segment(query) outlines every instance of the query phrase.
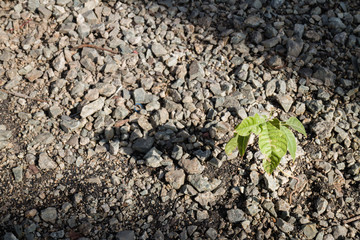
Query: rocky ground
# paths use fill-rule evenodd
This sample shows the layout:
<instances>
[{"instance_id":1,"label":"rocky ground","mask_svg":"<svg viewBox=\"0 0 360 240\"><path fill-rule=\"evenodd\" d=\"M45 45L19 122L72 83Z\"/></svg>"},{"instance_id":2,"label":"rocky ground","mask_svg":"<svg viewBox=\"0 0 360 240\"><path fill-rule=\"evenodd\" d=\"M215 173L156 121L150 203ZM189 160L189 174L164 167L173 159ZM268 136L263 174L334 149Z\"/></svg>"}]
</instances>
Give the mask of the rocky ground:
<instances>
[{"instance_id":1,"label":"rocky ground","mask_svg":"<svg viewBox=\"0 0 360 240\"><path fill-rule=\"evenodd\" d=\"M81 0L0 1L0 236L4 239L289 239L360 239L360 221L360 126L359 122L360 102L359 84L360 52L360 5L358 1L312 0L240 0L169 0L149 1L123 0L117 1ZM273 175L264 174L261 156L254 137L243 159L234 154L227 156L224 152L225 143L232 137L234 127L243 119L256 113L267 115L271 113L283 120L295 115L305 126L308 136L296 135L299 145L295 162L287 155L281 162L282 171L275 171Z\"/></svg>"}]
</instances>

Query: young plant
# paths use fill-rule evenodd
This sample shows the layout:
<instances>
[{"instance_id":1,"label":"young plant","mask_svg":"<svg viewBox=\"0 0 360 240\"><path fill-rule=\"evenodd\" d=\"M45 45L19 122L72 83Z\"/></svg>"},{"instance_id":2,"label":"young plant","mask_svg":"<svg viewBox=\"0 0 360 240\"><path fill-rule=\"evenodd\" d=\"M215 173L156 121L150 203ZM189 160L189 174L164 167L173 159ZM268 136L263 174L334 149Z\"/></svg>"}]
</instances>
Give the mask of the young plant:
<instances>
[{"instance_id":1,"label":"young plant","mask_svg":"<svg viewBox=\"0 0 360 240\"><path fill-rule=\"evenodd\" d=\"M289 118L287 121L283 122L275 118L273 119L269 119L265 116L260 116L256 113L254 116L245 118L240 124L236 126L234 137L226 144L225 149L226 154L230 154L238 147L241 158L245 153L251 133L254 133L259 136L259 147L261 152L265 155L265 159L263 161L263 166L265 171L270 174L274 171L279 164L282 157L283 157L288 150L294 160L295 160L296 154L295 156L297 146L295 136L289 128L290 127L306 136L306 133L303 125L297 118L293 117Z\"/></svg>"}]
</instances>

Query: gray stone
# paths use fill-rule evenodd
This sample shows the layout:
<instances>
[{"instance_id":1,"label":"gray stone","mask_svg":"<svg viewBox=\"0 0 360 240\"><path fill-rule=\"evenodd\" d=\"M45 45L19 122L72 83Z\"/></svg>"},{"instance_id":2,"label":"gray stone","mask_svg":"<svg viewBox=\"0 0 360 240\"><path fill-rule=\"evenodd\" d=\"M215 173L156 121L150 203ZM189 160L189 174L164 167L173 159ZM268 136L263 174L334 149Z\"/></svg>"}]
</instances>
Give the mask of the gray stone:
<instances>
[{"instance_id":1,"label":"gray stone","mask_svg":"<svg viewBox=\"0 0 360 240\"><path fill-rule=\"evenodd\" d=\"M267 82L265 89L265 93L267 97L272 96L275 92L276 88L276 84L277 80L275 79L270 80L272 81Z\"/></svg>"},{"instance_id":2,"label":"gray stone","mask_svg":"<svg viewBox=\"0 0 360 240\"><path fill-rule=\"evenodd\" d=\"M50 234L50 238L51 237L55 239L63 238L65 235L65 231L63 230L61 230L59 231L53 232Z\"/></svg>"},{"instance_id":3,"label":"gray stone","mask_svg":"<svg viewBox=\"0 0 360 240\"><path fill-rule=\"evenodd\" d=\"M116 235L116 240L135 240L135 232L131 230L126 230L124 231L118 232Z\"/></svg>"},{"instance_id":4,"label":"gray stone","mask_svg":"<svg viewBox=\"0 0 360 240\"><path fill-rule=\"evenodd\" d=\"M254 216L259 213L260 209L259 210L259 205L255 202L251 202L251 203L246 205L246 208L247 212L250 216Z\"/></svg>"},{"instance_id":5,"label":"gray stone","mask_svg":"<svg viewBox=\"0 0 360 240\"><path fill-rule=\"evenodd\" d=\"M104 105L105 101L105 98L101 97L100 98L84 106L81 111L80 115L82 118L86 118L86 117L90 116L96 112L102 109Z\"/></svg>"},{"instance_id":6,"label":"gray stone","mask_svg":"<svg viewBox=\"0 0 360 240\"><path fill-rule=\"evenodd\" d=\"M148 103L147 97L147 93L143 88L139 88L135 90L133 94L134 95L134 99L135 103Z\"/></svg>"},{"instance_id":7,"label":"gray stone","mask_svg":"<svg viewBox=\"0 0 360 240\"><path fill-rule=\"evenodd\" d=\"M55 118L60 115L62 114L63 110L58 106L51 106L49 109L49 111L50 117Z\"/></svg>"},{"instance_id":8,"label":"gray stone","mask_svg":"<svg viewBox=\"0 0 360 240\"><path fill-rule=\"evenodd\" d=\"M41 169L47 170L56 168L57 166L56 162L53 161L47 154L48 153L42 152L44 153L40 153L39 157L38 164Z\"/></svg>"},{"instance_id":9,"label":"gray stone","mask_svg":"<svg viewBox=\"0 0 360 240\"><path fill-rule=\"evenodd\" d=\"M212 204L216 202L216 197L212 192L208 191L203 193L198 193L196 197L195 196L195 201L202 205L203 207L207 207L207 206L209 203ZM192 195L196 195L196 193L197 193L195 189L190 189L188 188L189 193L186 194ZM188 186L190 185L186 185L184 186Z\"/></svg>"},{"instance_id":10,"label":"gray stone","mask_svg":"<svg viewBox=\"0 0 360 240\"><path fill-rule=\"evenodd\" d=\"M80 121L77 120L65 115L64 114L61 118L61 120L60 125L63 130L68 133L69 132L77 130L80 126Z\"/></svg>"},{"instance_id":11,"label":"gray stone","mask_svg":"<svg viewBox=\"0 0 360 240\"><path fill-rule=\"evenodd\" d=\"M40 215L43 220L47 222L55 223L55 222L57 218L57 212L56 208L52 207L49 207L47 208L43 210L42 210Z\"/></svg>"},{"instance_id":12,"label":"gray stone","mask_svg":"<svg viewBox=\"0 0 360 240\"><path fill-rule=\"evenodd\" d=\"M270 200L266 200L262 203L262 207L267 211L274 217L277 218L277 214L276 212L274 203Z\"/></svg>"},{"instance_id":13,"label":"gray stone","mask_svg":"<svg viewBox=\"0 0 360 240\"><path fill-rule=\"evenodd\" d=\"M151 47L151 49L153 53L156 57L160 57L165 55L167 54L167 50L161 45L163 44L158 43L154 43Z\"/></svg>"},{"instance_id":14,"label":"gray stone","mask_svg":"<svg viewBox=\"0 0 360 240\"><path fill-rule=\"evenodd\" d=\"M332 227L333 233L333 235L335 239L338 239L346 237L348 230L346 227L339 225Z\"/></svg>"},{"instance_id":15,"label":"gray stone","mask_svg":"<svg viewBox=\"0 0 360 240\"><path fill-rule=\"evenodd\" d=\"M238 209L232 209L227 211L227 217L230 223L235 223L246 220L245 214L242 210Z\"/></svg>"},{"instance_id":16,"label":"gray stone","mask_svg":"<svg viewBox=\"0 0 360 240\"><path fill-rule=\"evenodd\" d=\"M49 19L51 17L52 13L52 12L45 7L46 6L40 5L38 8L38 10L40 14L40 16L44 19Z\"/></svg>"},{"instance_id":17,"label":"gray stone","mask_svg":"<svg viewBox=\"0 0 360 240\"><path fill-rule=\"evenodd\" d=\"M183 169L178 169L180 170L174 170L170 171L165 174L165 179L174 189L178 189L184 184L186 175L185 174Z\"/></svg>"},{"instance_id":18,"label":"gray stone","mask_svg":"<svg viewBox=\"0 0 360 240\"><path fill-rule=\"evenodd\" d=\"M71 90L71 93L70 93L73 98L80 97L82 97L84 94L84 92L86 88L85 82L84 84L82 81L77 81L79 82L76 82L74 86Z\"/></svg>"},{"instance_id":19,"label":"gray stone","mask_svg":"<svg viewBox=\"0 0 360 240\"><path fill-rule=\"evenodd\" d=\"M317 114L323 110L324 106L321 100L307 100L305 103L307 108L314 114Z\"/></svg>"},{"instance_id":20,"label":"gray stone","mask_svg":"<svg viewBox=\"0 0 360 240\"><path fill-rule=\"evenodd\" d=\"M278 37L275 37L262 41L261 45L262 44L265 48L269 49L274 47L278 44L280 43L280 38Z\"/></svg>"},{"instance_id":21,"label":"gray stone","mask_svg":"<svg viewBox=\"0 0 360 240\"><path fill-rule=\"evenodd\" d=\"M23 168L21 165L12 169L13 175L14 173L15 182L21 182L23 179Z\"/></svg>"},{"instance_id":22,"label":"gray stone","mask_svg":"<svg viewBox=\"0 0 360 240\"><path fill-rule=\"evenodd\" d=\"M90 11L92 10L88 11L84 13L83 14L84 19L85 17L86 22L90 24L94 24L98 23L98 19L95 13L93 12L95 11Z\"/></svg>"},{"instance_id":23,"label":"gray stone","mask_svg":"<svg viewBox=\"0 0 360 240\"><path fill-rule=\"evenodd\" d=\"M286 0L271 0L271 6L276 9L280 8L282 6L285 1Z\"/></svg>"},{"instance_id":24,"label":"gray stone","mask_svg":"<svg viewBox=\"0 0 360 240\"><path fill-rule=\"evenodd\" d=\"M283 108L285 112L288 112L289 111L291 107L293 102L294 102L293 98L289 95L277 95L277 99L279 103Z\"/></svg>"},{"instance_id":25,"label":"gray stone","mask_svg":"<svg viewBox=\"0 0 360 240\"><path fill-rule=\"evenodd\" d=\"M152 137L147 137L145 138L139 138L135 140L132 146L132 148L136 151L143 152L141 153L146 153L150 150L154 143L154 138Z\"/></svg>"},{"instance_id":26,"label":"gray stone","mask_svg":"<svg viewBox=\"0 0 360 240\"><path fill-rule=\"evenodd\" d=\"M321 140L332 137L331 136L331 134L335 124L332 122L324 121L320 121L322 122L319 122L314 125L311 126L313 126L312 129L320 140Z\"/></svg>"},{"instance_id":27,"label":"gray stone","mask_svg":"<svg viewBox=\"0 0 360 240\"><path fill-rule=\"evenodd\" d=\"M278 179L276 179L272 176L274 175L264 174L264 178L267 189L273 192L277 190L279 188L279 184L277 180Z\"/></svg>"},{"instance_id":28,"label":"gray stone","mask_svg":"<svg viewBox=\"0 0 360 240\"><path fill-rule=\"evenodd\" d=\"M96 89L98 89L100 95L107 97L109 97L115 93L117 88L113 84L107 83L97 83L96 85Z\"/></svg>"},{"instance_id":29,"label":"gray stone","mask_svg":"<svg viewBox=\"0 0 360 240\"><path fill-rule=\"evenodd\" d=\"M158 150L154 147L149 151L148 151L144 157L144 158L146 161L146 165L150 167L156 168L161 166L161 163L163 160L162 156L161 158L162 152Z\"/></svg>"},{"instance_id":30,"label":"gray stone","mask_svg":"<svg viewBox=\"0 0 360 240\"><path fill-rule=\"evenodd\" d=\"M120 142L117 140L113 140L115 141L109 141L109 150L110 154L115 155L117 155L118 151L119 153Z\"/></svg>"},{"instance_id":31,"label":"gray stone","mask_svg":"<svg viewBox=\"0 0 360 240\"><path fill-rule=\"evenodd\" d=\"M192 80L200 77L201 78L205 76L205 73L201 65L198 61L193 61L190 66L189 69L189 80Z\"/></svg>"},{"instance_id":32,"label":"gray stone","mask_svg":"<svg viewBox=\"0 0 360 240\"><path fill-rule=\"evenodd\" d=\"M315 235L316 237L318 231L316 227L316 224L312 223L313 224L307 224L303 229L304 235L305 235L307 239L311 239L315 238Z\"/></svg>"},{"instance_id":33,"label":"gray stone","mask_svg":"<svg viewBox=\"0 0 360 240\"><path fill-rule=\"evenodd\" d=\"M213 240L217 239L218 234L216 230L213 228L209 228L205 233L205 235L209 238Z\"/></svg>"},{"instance_id":34,"label":"gray stone","mask_svg":"<svg viewBox=\"0 0 360 240\"><path fill-rule=\"evenodd\" d=\"M259 26L266 21L263 20L263 19L255 15L247 17L245 21L244 22L245 25L249 27L255 28Z\"/></svg>"},{"instance_id":35,"label":"gray stone","mask_svg":"<svg viewBox=\"0 0 360 240\"><path fill-rule=\"evenodd\" d=\"M64 33L67 34L72 31L74 31L75 27L76 27L76 23L68 22L67 23L63 23L60 28L59 31L60 33Z\"/></svg>"},{"instance_id":36,"label":"gray stone","mask_svg":"<svg viewBox=\"0 0 360 240\"><path fill-rule=\"evenodd\" d=\"M303 48L304 43L303 42L301 39L297 39L293 40L294 39L289 39L287 43L287 51L288 55L294 57L298 57L300 54Z\"/></svg>"},{"instance_id":37,"label":"gray stone","mask_svg":"<svg viewBox=\"0 0 360 240\"><path fill-rule=\"evenodd\" d=\"M334 87L335 85L336 74L335 74L327 68L321 67L313 74L313 76L311 77L319 79L323 82L323 84L326 86Z\"/></svg>"},{"instance_id":38,"label":"gray stone","mask_svg":"<svg viewBox=\"0 0 360 240\"><path fill-rule=\"evenodd\" d=\"M219 180L215 178L210 181L209 182L208 178L203 176L199 174L195 174L197 175L189 175L187 179L191 184L193 186L198 190L196 191L202 192L211 191L218 187L221 183L221 180Z\"/></svg>"},{"instance_id":39,"label":"gray stone","mask_svg":"<svg viewBox=\"0 0 360 240\"><path fill-rule=\"evenodd\" d=\"M61 72L63 69L64 71L66 61L65 60L64 54L62 51L61 54L60 54L56 57L52 63L52 65L56 71Z\"/></svg>"},{"instance_id":40,"label":"gray stone","mask_svg":"<svg viewBox=\"0 0 360 240\"><path fill-rule=\"evenodd\" d=\"M182 158L183 154L183 148L181 146L177 145L175 146L174 147L172 151L171 157L175 159L176 160L180 160Z\"/></svg>"},{"instance_id":41,"label":"gray stone","mask_svg":"<svg viewBox=\"0 0 360 240\"><path fill-rule=\"evenodd\" d=\"M202 173L205 168L200 162L198 159L194 158L192 159L184 158L179 161L179 165L189 174L198 174Z\"/></svg>"},{"instance_id":42,"label":"gray stone","mask_svg":"<svg viewBox=\"0 0 360 240\"><path fill-rule=\"evenodd\" d=\"M0 130L0 141L5 141L10 139L12 135L12 132L10 131L4 130Z\"/></svg>"},{"instance_id":43,"label":"gray stone","mask_svg":"<svg viewBox=\"0 0 360 240\"><path fill-rule=\"evenodd\" d=\"M316 205L316 209L319 215L325 212L327 208L328 204L328 201L324 198L321 197L321 198L317 200Z\"/></svg>"},{"instance_id":44,"label":"gray stone","mask_svg":"<svg viewBox=\"0 0 360 240\"><path fill-rule=\"evenodd\" d=\"M18 239L14 234L10 232L6 232L4 236L3 235L3 240L18 240Z\"/></svg>"},{"instance_id":45,"label":"gray stone","mask_svg":"<svg viewBox=\"0 0 360 240\"><path fill-rule=\"evenodd\" d=\"M39 0L29 0L27 6L30 11L34 13L36 10L40 5L40 4Z\"/></svg>"},{"instance_id":46,"label":"gray stone","mask_svg":"<svg viewBox=\"0 0 360 240\"><path fill-rule=\"evenodd\" d=\"M284 65L283 61L280 56L276 55L272 56L271 56L268 61L268 64L270 67L276 69L274 68L279 68L284 66Z\"/></svg>"},{"instance_id":47,"label":"gray stone","mask_svg":"<svg viewBox=\"0 0 360 240\"><path fill-rule=\"evenodd\" d=\"M331 17L329 20L329 25L328 25L330 29L331 29L336 33L340 32L344 29L346 29L346 25L344 24L340 18L336 17Z\"/></svg>"},{"instance_id":48,"label":"gray stone","mask_svg":"<svg viewBox=\"0 0 360 240\"><path fill-rule=\"evenodd\" d=\"M300 24L296 23L294 26L294 34L297 38L301 39L303 37L305 26L304 24Z\"/></svg>"},{"instance_id":49,"label":"gray stone","mask_svg":"<svg viewBox=\"0 0 360 240\"><path fill-rule=\"evenodd\" d=\"M80 38L83 39L85 38L90 34L91 30L90 25L86 23L83 23L79 25L77 29L77 31L79 35Z\"/></svg>"},{"instance_id":50,"label":"gray stone","mask_svg":"<svg viewBox=\"0 0 360 240\"><path fill-rule=\"evenodd\" d=\"M280 218L278 218L276 222L276 224L279 228L282 231L286 233L288 233L294 230L294 228L293 224L287 222Z\"/></svg>"},{"instance_id":51,"label":"gray stone","mask_svg":"<svg viewBox=\"0 0 360 240\"><path fill-rule=\"evenodd\" d=\"M86 68L88 70L92 72L95 72L96 68L96 66L92 59L91 59L88 57L84 57L82 58L81 58L80 62L82 66Z\"/></svg>"},{"instance_id":52,"label":"gray stone","mask_svg":"<svg viewBox=\"0 0 360 240\"><path fill-rule=\"evenodd\" d=\"M323 238L322 240L335 240L335 239L332 234L326 234Z\"/></svg>"}]
</instances>

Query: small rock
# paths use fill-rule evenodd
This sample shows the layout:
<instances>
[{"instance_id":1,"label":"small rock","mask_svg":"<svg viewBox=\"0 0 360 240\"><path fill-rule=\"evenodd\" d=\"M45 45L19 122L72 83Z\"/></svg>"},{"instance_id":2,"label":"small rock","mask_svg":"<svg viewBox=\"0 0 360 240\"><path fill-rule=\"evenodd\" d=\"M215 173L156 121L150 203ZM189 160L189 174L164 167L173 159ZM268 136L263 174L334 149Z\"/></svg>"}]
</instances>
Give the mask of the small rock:
<instances>
[{"instance_id":1,"label":"small rock","mask_svg":"<svg viewBox=\"0 0 360 240\"><path fill-rule=\"evenodd\" d=\"M195 79L199 77L201 78L205 76L205 75L204 71L202 67L198 61L193 61L190 66L189 69L189 80L191 80Z\"/></svg>"},{"instance_id":2,"label":"small rock","mask_svg":"<svg viewBox=\"0 0 360 240\"><path fill-rule=\"evenodd\" d=\"M116 240L135 240L135 232L131 230L126 230L124 231L118 232L116 235Z\"/></svg>"},{"instance_id":3,"label":"small rock","mask_svg":"<svg viewBox=\"0 0 360 240\"><path fill-rule=\"evenodd\" d=\"M56 71L61 72L63 69L64 71L66 61L64 55L64 53L62 53L57 57L56 57L52 63L53 66Z\"/></svg>"},{"instance_id":4,"label":"small rock","mask_svg":"<svg viewBox=\"0 0 360 240\"><path fill-rule=\"evenodd\" d=\"M77 120L65 115L64 114L61 118L60 126L64 131L68 133L69 132L74 131L80 127L80 121Z\"/></svg>"},{"instance_id":5,"label":"small rock","mask_svg":"<svg viewBox=\"0 0 360 240\"><path fill-rule=\"evenodd\" d=\"M18 239L14 234L10 232L6 232L4 236L3 235L3 240L18 240Z\"/></svg>"},{"instance_id":6,"label":"small rock","mask_svg":"<svg viewBox=\"0 0 360 240\"><path fill-rule=\"evenodd\" d=\"M278 179L276 179L272 176L274 175L264 174L264 178L267 189L273 192L274 192L279 188L279 184L277 180Z\"/></svg>"},{"instance_id":7,"label":"small rock","mask_svg":"<svg viewBox=\"0 0 360 240\"><path fill-rule=\"evenodd\" d=\"M23 168L21 165L12 169L13 175L14 173L15 182L21 182L23 179Z\"/></svg>"},{"instance_id":8,"label":"small rock","mask_svg":"<svg viewBox=\"0 0 360 240\"><path fill-rule=\"evenodd\" d=\"M282 231L286 233L288 233L294 230L294 228L293 224L287 222L280 218L278 218L276 222L276 224L279 228Z\"/></svg>"},{"instance_id":9,"label":"small rock","mask_svg":"<svg viewBox=\"0 0 360 240\"><path fill-rule=\"evenodd\" d=\"M152 137L148 137L144 138L139 138L135 140L133 146L132 144L132 148L136 151L143 152L141 153L146 153L150 150L154 143L154 138Z\"/></svg>"},{"instance_id":10,"label":"small rock","mask_svg":"<svg viewBox=\"0 0 360 240\"><path fill-rule=\"evenodd\" d=\"M148 151L144 158L146 161L146 165L150 167L156 168L161 166L161 163L163 160L162 156L161 158L162 152L158 150L154 147L149 151Z\"/></svg>"},{"instance_id":11,"label":"small rock","mask_svg":"<svg viewBox=\"0 0 360 240\"><path fill-rule=\"evenodd\" d=\"M40 153L39 157L38 164L41 169L47 170L56 168L57 166L56 162L53 161L47 154L48 153L42 152L44 153Z\"/></svg>"},{"instance_id":12,"label":"small rock","mask_svg":"<svg viewBox=\"0 0 360 240\"><path fill-rule=\"evenodd\" d=\"M102 97L88 104L83 107L80 114L82 118L86 118L86 117L90 116L96 112L102 109L104 105L105 101L105 98Z\"/></svg>"},{"instance_id":13,"label":"small rock","mask_svg":"<svg viewBox=\"0 0 360 240\"><path fill-rule=\"evenodd\" d=\"M202 173L205 168L205 167L201 165L200 161L195 158L191 159L184 158L180 160L179 165L189 174L198 174Z\"/></svg>"},{"instance_id":14,"label":"small rock","mask_svg":"<svg viewBox=\"0 0 360 240\"><path fill-rule=\"evenodd\" d=\"M278 101L283 108L285 112L288 112L289 111L291 107L293 102L294 102L293 98L289 95L278 95L277 98Z\"/></svg>"},{"instance_id":15,"label":"small rock","mask_svg":"<svg viewBox=\"0 0 360 240\"><path fill-rule=\"evenodd\" d=\"M320 140L321 140L332 137L331 136L331 133L334 128L335 124L332 122L323 121L319 122L314 125L313 125L312 129Z\"/></svg>"},{"instance_id":16,"label":"small rock","mask_svg":"<svg viewBox=\"0 0 360 240\"><path fill-rule=\"evenodd\" d=\"M216 230L212 228L209 228L205 233L205 234L208 238L213 239L211 240L217 239L217 235L218 235Z\"/></svg>"},{"instance_id":17,"label":"small rock","mask_svg":"<svg viewBox=\"0 0 360 240\"><path fill-rule=\"evenodd\" d=\"M196 201L204 207L205 207L210 203L214 203L216 201L216 197L212 192L208 191L209 192L199 193L198 193L195 199L195 201ZM194 188L193 191L191 191L189 192L194 194L188 194L191 195L196 195L196 191Z\"/></svg>"},{"instance_id":18,"label":"small rock","mask_svg":"<svg viewBox=\"0 0 360 240\"><path fill-rule=\"evenodd\" d=\"M321 197L316 203L316 208L319 215L325 212L327 208L328 204L328 201L324 198Z\"/></svg>"},{"instance_id":19,"label":"small rock","mask_svg":"<svg viewBox=\"0 0 360 240\"><path fill-rule=\"evenodd\" d=\"M215 178L213 180L209 181L207 177L202 177L204 176L198 174L196 175L190 175L188 176L188 180L191 184L193 186L200 192L211 191L218 187L221 183L221 180L219 180Z\"/></svg>"},{"instance_id":20,"label":"small rock","mask_svg":"<svg viewBox=\"0 0 360 240\"><path fill-rule=\"evenodd\" d=\"M154 43L151 48L152 51L156 57L160 57L165 55L167 54L167 50L161 45L163 44L158 43Z\"/></svg>"},{"instance_id":21,"label":"small rock","mask_svg":"<svg viewBox=\"0 0 360 240\"><path fill-rule=\"evenodd\" d=\"M245 214L242 210L238 209L232 209L227 211L227 217L230 223L234 223L246 220Z\"/></svg>"},{"instance_id":22,"label":"small rock","mask_svg":"<svg viewBox=\"0 0 360 240\"><path fill-rule=\"evenodd\" d=\"M303 48L304 43L303 42L301 39L294 39L296 40L289 39L287 43L287 51L288 55L294 57L298 57L300 54Z\"/></svg>"},{"instance_id":23,"label":"small rock","mask_svg":"<svg viewBox=\"0 0 360 240\"><path fill-rule=\"evenodd\" d=\"M174 189L178 189L184 184L186 175L185 176L184 170L180 169L178 170L174 170L170 171L165 174L165 179Z\"/></svg>"},{"instance_id":24,"label":"small rock","mask_svg":"<svg viewBox=\"0 0 360 240\"><path fill-rule=\"evenodd\" d=\"M57 218L57 212L56 208L52 207L49 207L41 211L41 217L44 221L48 222L55 223L55 221Z\"/></svg>"},{"instance_id":25,"label":"small rock","mask_svg":"<svg viewBox=\"0 0 360 240\"><path fill-rule=\"evenodd\" d=\"M333 232L333 235L335 239L338 239L346 237L348 231L346 227L339 225L336 226L332 228Z\"/></svg>"},{"instance_id":26,"label":"small rock","mask_svg":"<svg viewBox=\"0 0 360 240\"><path fill-rule=\"evenodd\" d=\"M303 229L303 231L305 235L308 238L306 239L311 239L315 238L315 237L317 234L316 224L312 223L313 224L307 224Z\"/></svg>"},{"instance_id":27,"label":"small rock","mask_svg":"<svg viewBox=\"0 0 360 240\"><path fill-rule=\"evenodd\" d=\"M321 67L313 74L313 76L311 77L319 79L324 82L322 83L326 86L334 87L335 85L336 74L335 74L327 68Z\"/></svg>"}]
</instances>

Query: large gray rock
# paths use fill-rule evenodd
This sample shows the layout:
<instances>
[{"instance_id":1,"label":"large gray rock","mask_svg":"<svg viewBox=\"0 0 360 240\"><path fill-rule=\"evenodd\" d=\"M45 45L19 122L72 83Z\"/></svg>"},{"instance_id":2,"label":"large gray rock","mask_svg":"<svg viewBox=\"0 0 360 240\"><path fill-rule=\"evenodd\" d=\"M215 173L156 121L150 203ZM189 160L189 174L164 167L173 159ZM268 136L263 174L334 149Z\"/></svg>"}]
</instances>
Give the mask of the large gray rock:
<instances>
[{"instance_id":1,"label":"large gray rock","mask_svg":"<svg viewBox=\"0 0 360 240\"><path fill-rule=\"evenodd\" d=\"M42 152L44 153L40 153L38 163L39 167L44 170L48 170L56 168L57 166L56 162L53 161L47 154L48 153Z\"/></svg>"}]
</instances>

